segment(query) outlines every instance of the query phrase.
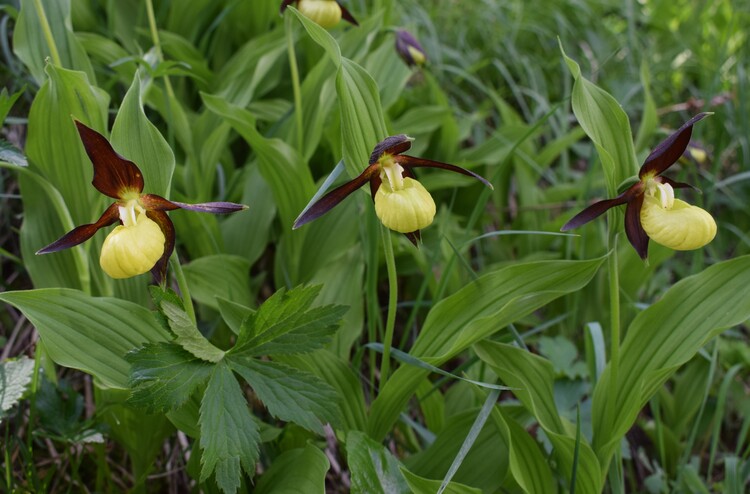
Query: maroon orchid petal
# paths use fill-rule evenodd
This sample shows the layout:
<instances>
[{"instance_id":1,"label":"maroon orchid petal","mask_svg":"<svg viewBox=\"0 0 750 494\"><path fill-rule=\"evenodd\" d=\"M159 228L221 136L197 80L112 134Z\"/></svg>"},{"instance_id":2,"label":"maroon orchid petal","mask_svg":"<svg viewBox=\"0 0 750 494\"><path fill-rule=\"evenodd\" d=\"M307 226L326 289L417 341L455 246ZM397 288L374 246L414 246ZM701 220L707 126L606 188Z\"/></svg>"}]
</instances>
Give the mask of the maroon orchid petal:
<instances>
[{"instance_id":1,"label":"maroon orchid petal","mask_svg":"<svg viewBox=\"0 0 750 494\"><path fill-rule=\"evenodd\" d=\"M280 14L283 15L284 10L291 4L298 0L283 0L280 6Z\"/></svg>"},{"instance_id":2,"label":"maroon orchid petal","mask_svg":"<svg viewBox=\"0 0 750 494\"><path fill-rule=\"evenodd\" d=\"M625 229L627 237L631 244L639 255L643 260L647 259L649 238L641 224L640 214L645 195L641 194L636 196L633 200L628 203L625 214Z\"/></svg>"},{"instance_id":3,"label":"maroon orchid petal","mask_svg":"<svg viewBox=\"0 0 750 494\"><path fill-rule=\"evenodd\" d=\"M342 16L342 18L354 25L359 26L358 22L356 20L350 12L339 2L337 2L341 10Z\"/></svg>"},{"instance_id":4,"label":"maroon orchid petal","mask_svg":"<svg viewBox=\"0 0 750 494\"><path fill-rule=\"evenodd\" d=\"M119 220L118 204L113 202L105 211L95 223L82 225L75 228L56 241L36 252L37 255L50 253L59 251L73 247L89 239L101 228L111 225Z\"/></svg>"},{"instance_id":5,"label":"maroon orchid petal","mask_svg":"<svg viewBox=\"0 0 750 494\"><path fill-rule=\"evenodd\" d=\"M686 149L690 140L692 132L692 128L694 124L710 114L704 112L696 115L658 145L656 147L646 159L639 172L639 176L642 180L646 175L659 175L677 161Z\"/></svg>"},{"instance_id":6,"label":"maroon orchid petal","mask_svg":"<svg viewBox=\"0 0 750 494\"><path fill-rule=\"evenodd\" d=\"M297 229L307 223L316 219L324 214L341 202L345 198L368 182L378 172L378 165L370 165L358 176L328 193L321 198L301 214L294 222L293 229Z\"/></svg>"},{"instance_id":7,"label":"maroon orchid petal","mask_svg":"<svg viewBox=\"0 0 750 494\"><path fill-rule=\"evenodd\" d=\"M169 211L177 209L182 209L199 212L206 212L216 214L227 214L243 210L248 209L248 206L229 202L212 202L195 204L191 204L174 201L170 201L160 196L153 194L148 194L141 196L140 201L146 210L165 211Z\"/></svg>"},{"instance_id":8,"label":"maroon orchid petal","mask_svg":"<svg viewBox=\"0 0 750 494\"><path fill-rule=\"evenodd\" d=\"M164 252L151 270L151 272L157 284L162 285L165 281L168 262L171 255L174 250L175 244L175 231L173 223L169 218L166 212L158 210L151 210L146 212L147 217L157 223L165 237Z\"/></svg>"},{"instance_id":9,"label":"maroon orchid petal","mask_svg":"<svg viewBox=\"0 0 750 494\"><path fill-rule=\"evenodd\" d=\"M560 230L564 232L581 226L598 217L611 208L625 203L631 201L634 194L634 188L632 187L613 199L609 199L596 202L583 210L566 223Z\"/></svg>"},{"instance_id":10,"label":"maroon orchid petal","mask_svg":"<svg viewBox=\"0 0 750 494\"><path fill-rule=\"evenodd\" d=\"M370 179L370 184L371 198L374 203L374 201L377 193L382 183L382 179L381 179L379 174L374 174ZM413 176L410 178L414 178Z\"/></svg>"},{"instance_id":11,"label":"maroon orchid petal","mask_svg":"<svg viewBox=\"0 0 750 494\"><path fill-rule=\"evenodd\" d=\"M380 142L374 147L369 160L369 164L371 165L377 162L383 154L396 155L404 152L411 148L412 139L402 133L401 135L390 136Z\"/></svg>"},{"instance_id":12,"label":"maroon orchid petal","mask_svg":"<svg viewBox=\"0 0 750 494\"><path fill-rule=\"evenodd\" d=\"M396 162L405 167L422 167L437 168L455 172L464 175L472 177L482 182L491 189L494 189L491 183L483 177L471 171L458 166L430 160L403 155L393 157L396 161Z\"/></svg>"},{"instance_id":13,"label":"maroon orchid petal","mask_svg":"<svg viewBox=\"0 0 750 494\"><path fill-rule=\"evenodd\" d=\"M143 176L137 165L117 154L104 136L76 120L75 123L87 154L92 162L94 169L94 177L92 183L97 190L110 197L120 199L129 192L141 193L144 186Z\"/></svg>"}]
</instances>

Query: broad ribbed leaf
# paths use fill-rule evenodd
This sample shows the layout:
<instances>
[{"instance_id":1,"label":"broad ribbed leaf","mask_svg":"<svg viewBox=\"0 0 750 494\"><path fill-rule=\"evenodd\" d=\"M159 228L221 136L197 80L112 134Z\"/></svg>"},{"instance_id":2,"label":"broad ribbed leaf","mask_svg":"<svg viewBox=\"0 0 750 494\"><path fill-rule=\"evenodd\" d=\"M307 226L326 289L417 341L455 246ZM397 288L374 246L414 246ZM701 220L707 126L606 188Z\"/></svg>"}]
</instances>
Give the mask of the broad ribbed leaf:
<instances>
[{"instance_id":1,"label":"broad ribbed leaf","mask_svg":"<svg viewBox=\"0 0 750 494\"><path fill-rule=\"evenodd\" d=\"M237 358L230 358L229 362L232 369L245 379L272 415L284 421L295 423L323 436L323 424L330 423L337 425L339 421L338 397L334 389L313 375L277 362Z\"/></svg>"},{"instance_id":2,"label":"broad ribbed leaf","mask_svg":"<svg viewBox=\"0 0 750 494\"><path fill-rule=\"evenodd\" d=\"M172 150L157 128L148 120L143 109L142 84L139 73L137 73L121 105L113 126L110 141L115 150L125 158L137 164L143 174L144 182L144 193L152 193L168 198L171 180L175 165L175 159Z\"/></svg>"},{"instance_id":3,"label":"broad ribbed leaf","mask_svg":"<svg viewBox=\"0 0 750 494\"><path fill-rule=\"evenodd\" d=\"M501 330L507 325L531 313L564 294L579 290L589 282L604 260L597 259L586 261L548 261L521 263L501 268L486 274L435 305L428 316L410 354L434 365L440 365L477 342ZM402 367L396 371L373 404L369 424L370 435L376 439L384 437L395 421L420 383L429 373L425 370L411 367Z\"/></svg>"},{"instance_id":4,"label":"broad ribbed leaf","mask_svg":"<svg viewBox=\"0 0 750 494\"><path fill-rule=\"evenodd\" d=\"M383 445L376 442L361 432L352 432L348 434L346 443L347 459L351 475L351 494L407 494L411 492L403 475L400 470L401 464Z\"/></svg>"},{"instance_id":5,"label":"broad ribbed leaf","mask_svg":"<svg viewBox=\"0 0 750 494\"><path fill-rule=\"evenodd\" d=\"M34 370L34 361L26 357L20 357L19 359L6 361L0 364L0 417L1 419L5 412L16 405L25 391L27 386L31 380Z\"/></svg>"},{"instance_id":6,"label":"broad ribbed leaf","mask_svg":"<svg viewBox=\"0 0 750 494\"><path fill-rule=\"evenodd\" d=\"M92 82L96 82L93 69L86 53L72 30L70 15L70 0L21 0L21 10L15 26L13 41L14 52L26 65L37 83L41 85L44 80L44 70L45 60L53 56L53 49L59 56L61 65L68 69L84 71ZM55 47L51 48L45 35L43 25L37 8L41 6L52 36ZM52 58L53 63L58 62Z\"/></svg>"},{"instance_id":7,"label":"broad ribbed leaf","mask_svg":"<svg viewBox=\"0 0 750 494\"><path fill-rule=\"evenodd\" d=\"M247 260L241 257L232 255L219 254L210 256L201 257L191 262L183 267L190 289L192 297L199 302L214 309L219 309L218 298L223 298L232 302L243 304L249 304L252 300L249 274L250 266ZM178 213L171 214L195 214L187 212Z\"/></svg>"},{"instance_id":8,"label":"broad ribbed leaf","mask_svg":"<svg viewBox=\"0 0 750 494\"><path fill-rule=\"evenodd\" d=\"M493 418L507 447L509 456L509 472L525 493L534 494L544 494L556 491L554 476L547 459L540 448L539 444L533 439L529 433L511 417L507 416L499 406L493 410Z\"/></svg>"},{"instance_id":9,"label":"broad ribbed leaf","mask_svg":"<svg viewBox=\"0 0 750 494\"><path fill-rule=\"evenodd\" d=\"M660 300L638 314L629 327L621 348L621 358L616 386L612 381L612 370L608 365L595 389L593 403L594 447L605 472L612 454L624 435L631 427L641 409L675 371L694 356L707 341L722 330L739 324L750 318L750 291L746 290L750 282L750 255L712 265L699 274L682 280L669 289ZM611 415L615 417L614 423L607 423L606 418Z\"/></svg>"},{"instance_id":10,"label":"broad ribbed leaf","mask_svg":"<svg viewBox=\"0 0 750 494\"><path fill-rule=\"evenodd\" d=\"M222 362L215 366L201 403L199 423L200 427L200 444L202 449L200 482L206 481L211 474L215 472L216 482L224 493L234 493L240 488L242 471L253 477L255 470L255 465L259 456L258 445L260 441L258 426L251 416L244 394L228 365Z\"/></svg>"},{"instance_id":11,"label":"broad ribbed leaf","mask_svg":"<svg viewBox=\"0 0 750 494\"><path fill-rule=\"evenodd\" d=\"M475 345L476 354L496 373L503 383L513 388L513 393L537 420L555 449L554 453L559 465L559 473L570 481L574 464L575 444L575 437L570 435L560 418L554 398L553 386L555 379L555 371L551 362L524 349L509 345L487 341ZM599 463L590 446L583 439L579 446L579 456L577 461L576 492L600 492L602 488Z\"/></svg>"},{"instance_id":12,"label":"broad ribbed leaf","mask_svg":"<svg viewBox=\"0 0 750 494\"><path fill-rule=\"evenodd\" d=\"M441 481L424 478L417 475L402 467L401 471L408 484L410 491L414 494L432 494L437 492L441 486ZM443 492L445 494L481 494L482 490L454 482L450 482Z\"/></svg>"},{"instance_id":13,"label":"broad ribbed leaf","mask_svg":"<svg viewBox=\"0 0 750 494\"><path fill-rule=\"evenodd\" d=\"M40 178L24 175L20 180L24 204L24 223L21 230L21 247L25 264L36 287L63 286L88 290L89 276L87 265L74 266L77 261L84 265L88 262L82 250L75 254L80 257L75 263L73 253L63 253L44 256L33 256L36 251L54 241L77 225L93 222L106 208L105 198L91 186L93 168L81 144L72 116L100 131L106 127L106 111L109 97L103 92L91 85L85 74L47 65L46 70L48 78L36 96L30 110L26 152L29 159L29 170L39 174ZM59 223L56 219L64 216L73 220ZM89 244L77 249L89 249ZM71 273L74 267L79 271Z\"/></svg>"},{"instance_id":14,"label":"broad ribbed leaf","mask_svg":"<svg viewBox=\"0 0 750 494\"><path fill-rule=\"evenodd\" d=\"M254 490L254 494L295 494L302 493L309 494L324 494L326 490L326 475L330 466L329 460L324 453L310 443L303 448L292 449L275 458L270 468L263 474Z\"/></svg>"},{"instance_id":15,"label":"broad ribbed leaf","mask_svg":"<svg viewBox=\"0 0 750 494\"><path fill-rule=\"evenodd\" d=\"M572 96L572 107L578 122L595 145L604 169L609 197L617 196L617 187L625 179L637 173L638 165L632 140L632 134L628 117L619 104L611 95L583 77L579 65L573 60L566 56L560 43L562 54L575 81Z\"/></svg>"},{"instance_id":16,"label":"broad ribbed leaf","mask_svg":"<svg viewBox=\"0 0 750 494\"><path fill-rule=\"evenodd\" d=\"M17 307L32 322L44 341L47 350L53 360L60 365L79 369L94 375L106 386L127 389L130 364L124 359L127 353L145 344L167 341L169 335L157 322L150 311L141 306L120 299L91 297L79 291L68 289L39 289L24 291L0 293L0 300Z\"/></svg>"},{"instance_id":17,"label":"broad ribbed leaf","mask_svg":"<svg viewBox=\"0 0 750 494\"><path fill-rule=\"evenodd\" d=\"M175 344L169 343L159 343L146 346L127 355L126 360L132 365L129 382L132 394L128 401L132 405L145 408L150 412L160 411L165 412L179 408L189 399L197 387L205 383L211 374L213 365L201 360Z\"/></svg>"}]
</instances>

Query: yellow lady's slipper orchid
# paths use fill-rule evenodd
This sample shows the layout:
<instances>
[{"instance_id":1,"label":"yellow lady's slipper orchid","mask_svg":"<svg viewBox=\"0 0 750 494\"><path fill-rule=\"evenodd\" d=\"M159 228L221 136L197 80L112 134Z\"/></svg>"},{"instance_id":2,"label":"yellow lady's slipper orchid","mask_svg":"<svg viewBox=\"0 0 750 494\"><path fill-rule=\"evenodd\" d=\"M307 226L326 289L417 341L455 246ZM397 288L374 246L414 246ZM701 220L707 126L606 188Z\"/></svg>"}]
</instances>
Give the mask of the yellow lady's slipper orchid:
<instances>
[{"instance_id":1,"label":"yellow lady's slipper orchid","mask_svg":"<svg viewBox=\"0 0 750 494\"><path fill-rule=\"evenodd\" d=\"M680 158L688 146L694 124L709 114L701 113L692 118L679 129L658 145L646 159L639 172L639 180L616 198L600 201L591 205L575 216L562 227L563 232L583 225L615 206L626 204L625 223L625 231L630 242L642 259L647 259L649 237L660 244L675 250L691 250L703 247L715 237L717 227L715 222L709 213L698 207L689 204L674 197L674 188L692 187L687 184L674 181L661 175Z\"/></svg>"},{"instance_id":2,"label":"yellow lady's slipper orchid","mask_svg":"<svg viewBox=\"0 0 750 494\"><path fill-rule=\"evenodd\" d=\"M405 234L416 246L420 238L420 230L432 223L436 210L435 203L427 190L416 179L411 168L422 167L440 168L476 178L492 189L492 185L487 180L473 172L454 165L409 156L401 154L410 148L412 139L404 135L395 135L387 138L376 145L370 157L369 165L359 176L328 193L301 213L294 224L294 228L298 228L324 214L357 189L369 182L377 216L387 228Z\"/></svg>"},{"instance_id":3,"label":"yellow lady's slipper orchid","mask_svg":"<svg viewBox=\"0 0 750 494\"><path fill-rule=\"evenodd\" d=\"M424 49L412 34L405 30L400 29L396 31L396 51L405 63L410 66L423 66L427 59Z\"/></svg>"},{"instance_id":4,"label":"yellow lady's slipper orchid","mask_svg":"<svg viewBox=\"0 0 750 494\"><path fill-rule=\"evenodd\" d=\"M100 265L107 274L114 278L127 278L151 271L157 283L162 283L165 279L167 263L175 245L174 227L166 211L180 209L221 214L247 209L244 205L227 202L214 202L198 204L188 204L169 200L154 194L143 194L144 182L141 171L135 164L116 153L105 137L80 122L74 121L86 152L94 167L93 185L100 192L116 200L105 211L95 223L78 226L51 244L39 250L36 254L45 254L67 249L88 240L100 229L120 221L121 225L115 228L105 239L100 256Z\"/></svg>"},{"instance_id":5,"label":"yellow lady's slipper orchid","mask_svg":"<svg viewBox=\"0 0 750 494\"><path fill-rule=\"evenodd\" d=\"M162 256L164 252L165 237L158 225L143 212L138 212L135 223L129 222L116 227L106 238L102 246L100 258L100 266L110 277L118 279L127 278L142 274L150 270Z\"/></svg>"},{"instance_id":6,"label":"yellow lady's slipper orchid","mask_svg":"<svg viewBox=\"0 0 750 494\"><path fill-rule=\"evenodd\" d=\"M348 10L336 0L282 0L280 11L282 14L285 8L291 4L296 2L298 11L322 27L328 29L336 26L342 18L354 25L358 25L358 23Z\"/></svg>"}]
</instances>

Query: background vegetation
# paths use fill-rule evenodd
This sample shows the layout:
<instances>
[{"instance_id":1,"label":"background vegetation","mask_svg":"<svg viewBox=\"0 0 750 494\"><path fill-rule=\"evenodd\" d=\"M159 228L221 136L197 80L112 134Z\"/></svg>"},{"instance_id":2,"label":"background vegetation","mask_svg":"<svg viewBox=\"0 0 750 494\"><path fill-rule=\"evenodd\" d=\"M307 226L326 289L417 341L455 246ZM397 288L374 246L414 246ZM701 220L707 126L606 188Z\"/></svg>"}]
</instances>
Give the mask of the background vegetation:
<instances>
[{"instance_id":1,"label":"background vegetation","mask_svg":"<svg viewBox=\"0 0 750 494\"><path fill-rule=\"evenodd\" d=\"M3 491L97 492L274 491L304 485L305 492L436 492L442 483L448 492L744 492L750 481L750 352L748 348L750 221L750 112L747 69L750 5L743 1L477 1L351 0L345 4L361 24L323 31L290 10L280 17L277 0L116 1L22 0L0 7L0 76L6 89L0 97L0 300L6 302L0 315ZM580 125L571 101L575 82L561 50L580 65L581 75L619 101L630 128L611 120L597 122L634 147L638 163L618 158L618 172L630 177L654 146L699 110L715 113L694 128L692 147L670 174L703 190L678 193L713 214L720 233L704 250L678 253L654 244L644 264L620 233L621 217L600 218L570 236L559 235L560 227L584 206L609 194L598 151ZM91 167L72 123L71 114L107 136L117 151L143 168L149 190L185 202L228 200L249 204L249 211L225 217L173 211L179 262L171 264L170 286L191 294L183 301L147 288L149 276L114 282L101 274L97 257L105 231L81 248L44 256L33 254L74 226L94 221L109 201L90 186ZM439 206L418 250L405 237L380 228L367 193L358 193L312 224L292 231L294 220L335 168L344 177L359 174L376 142L398 132L416 138L409 154L464 166L492 180L494 192L463 176L428 169L418 175ZM211 445L209 439L233 430L205 417L209 383L196 381L181 399L155 399L142 387L150 368L133 354L145 342L165 345L155 359L180 354L164 342L195 327L222 354L209 379L238 384L218 399L257 430L257 464L241 454L246 445ZM261 314L306 313L325 335L302 349L253 353L250 335L263 334ZM256 359L255 373L283 367L295 393L307 385L338 398L290 406L249 377L231 355ZM429 60L424 67L409 68L394 51L394 28L404 27L419 39ZM386 383L380 352L397 286L392 372ZM623 327L619 366L612 366L612 317ZM196 324L175 322L194 304ZM282 323L296 336L307 319ZM620 304L612 303L612 279Z\"/></svg>"}]
</instances>

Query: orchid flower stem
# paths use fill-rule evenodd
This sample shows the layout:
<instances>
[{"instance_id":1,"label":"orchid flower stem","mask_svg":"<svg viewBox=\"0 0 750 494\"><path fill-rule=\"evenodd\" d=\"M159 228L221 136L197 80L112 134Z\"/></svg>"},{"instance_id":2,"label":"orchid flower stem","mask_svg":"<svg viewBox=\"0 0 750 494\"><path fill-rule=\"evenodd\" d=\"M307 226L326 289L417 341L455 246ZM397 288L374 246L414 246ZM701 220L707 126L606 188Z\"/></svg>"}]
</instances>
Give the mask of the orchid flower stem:
<instances>
[{"instance_id":1,"label":"orchid flower stem","mask_svg":"<svg viewBox=\"0 0 750 494\"><path fill-rule=\"evenodd\" d=\"M301 156L304 156L303 141L303 115L301 90L298 67L296 57L293 32L293 20L291 14L285 14L285 28L287 40L287 46L292 83L295 109L294 115L295 115L297 139L297 149Z\"/></svg>"},{"instance_id":2,"label":"orchid flower stem","mask_svg":"<svg viewBox=\"0 0 750 494\"><path fill-rule=\"evenodd\" d=\"M193 323L197 325L197 321L194 308L185 276L177 255L174 251L170 258L170 263L178 285L182 298L185 310Z\"/></svg>"},{"instance_id":3,"label":"orchid flower stem","mask_svg":"<svg viewBox=\"0 0 750 494\"><path fill-rule=\"evenodd\" d=\"M62 66L62 61L50 26L41 0L34 0L34 6L42 28L45 39L49 49L51 58L53 63L58 66Z\"/></svg>"},{"instance_id":4,"label":"orchid flower stem","mask_svg":"<svg viewBox=\"0 0 750 494\"><path fill-rule=\"evenodd\" d=\"M146 6L150 32L158 62L162 62L164 59L157 27L153 5L153 0L146 0ZM169 77L165 74L164 77L166 91L170 98L174 100L174 92Z\"/></svg>"},{"instance_id":5,"label":"orchid flower stem","mask_svg":"<svg viewBox=\"0 0 750 494\"><path fill-rule=\"evenodd\" d=\"M386 227L381 225L381 230L383 241L385 258L389 284L389 291L388 308L384 338L383 343L383 352L380 376L380 389L382 390L386 383L390 372L390 356L392 343L394 332L398 293L397 274L391 236L390 232Z\"/></svg>"},{"instance_id":6,"label":"orchid flower stem","mask_svg":"<svg viewBox=\"0 0 750 494\"><path fill-rule=\"evenodd\" d=\"M613 218L614 212L610 211L608 221L609 226L608 245L609 255L607 260L610 306L610 325L611 329L610 338L610 390L614 397L608 409L607 421L614 428L615 416L617 412L616 407L619 386L618 381L620 353L620 294L618 262L618 251L617 247L618 235L616 227L617 223ZM622 478L621 455L619 448L615 454L615 464L611 466L616 475L610 475L611 482L620 483ZM613 491L617 488L612 485Z\"/></svg>"}]
</instances>

